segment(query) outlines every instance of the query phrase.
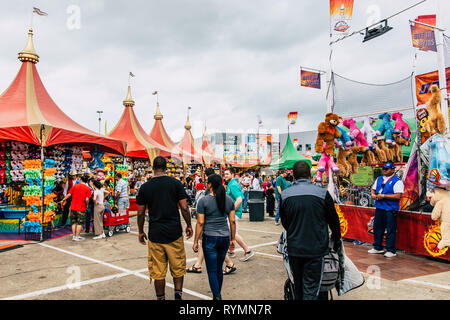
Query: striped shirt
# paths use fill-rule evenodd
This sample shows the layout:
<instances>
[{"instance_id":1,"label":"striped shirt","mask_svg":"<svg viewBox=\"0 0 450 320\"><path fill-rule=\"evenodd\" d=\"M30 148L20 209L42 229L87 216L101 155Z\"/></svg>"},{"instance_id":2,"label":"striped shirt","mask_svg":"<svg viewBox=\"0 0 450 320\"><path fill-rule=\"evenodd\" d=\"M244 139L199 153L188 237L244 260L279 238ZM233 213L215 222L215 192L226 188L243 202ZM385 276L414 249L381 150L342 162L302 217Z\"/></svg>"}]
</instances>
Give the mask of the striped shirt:
<instances>
[{"instance_id":1,"label":"striped shirt","mask_svg":"<svg viewBox=\"0 0 450 320\"><path fill-rule=\"evenodd\" d=\"M120 199L124 198L128 198L128 185L126 181L122 179L120 179L117 184L115 190L115 194L117 197L117 195L120 191Z\"/></svg>"}]
</instances>

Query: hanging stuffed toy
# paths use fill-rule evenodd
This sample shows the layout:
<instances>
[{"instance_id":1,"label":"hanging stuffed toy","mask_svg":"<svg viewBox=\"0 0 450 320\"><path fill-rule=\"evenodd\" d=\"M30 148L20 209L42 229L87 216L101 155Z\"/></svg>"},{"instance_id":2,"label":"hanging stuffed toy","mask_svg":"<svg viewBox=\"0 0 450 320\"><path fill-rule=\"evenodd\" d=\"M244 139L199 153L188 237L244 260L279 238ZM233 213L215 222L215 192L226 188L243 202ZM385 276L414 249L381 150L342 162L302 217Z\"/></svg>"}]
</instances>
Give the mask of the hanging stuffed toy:
<instances>
[{"instance_id":1,"label":"hanging stuffed toy","mask_svg":"<svg viewBox=\"0 0 450 320\"><path fill-rule=\"evenodd\" d=\"M343 121L343 125L349 129L349 133L350 137L354 140L356 146L362 146L366 148L367 151L368 149L368 143L364 135L361 131L356 125L355 121L352 119L347 119Z\"/></svg>"},{"instance_id":2,"label":"hanging stuffed toy","mask_svg":"<svg viewBox=\"0 0 450 320\"><path fill-rule=\"evenodd\" d=\"M425 147L428 145L429 164L428 183L427 185L429 189L433 189L438 186L445 188L450 188L450 146L449 139L440 134L436 134L429 139L423 147Z\"/></svg>"},{"instance_id":3,"label":"hanging stuffed toy","mask_svg":"<svg viewBox=\"0 0 450 320\"><path fill-rule=\"evenodd\" d=\"M342 148L339 148L337 154L337 159L336 163L339 169L338 175L345 178L349 176L351 172L352 168L351 164L348 162L346 158L351 152L350 150L346 150Z\"/></svg>"},{"instance_id":4,"label":"hanging stuffed toy","mask_svg":"<svg viewBox=\"0 0 450 320\"><path fill-rule=\"evenodd\" d=\"M322 178L324 171L328 176L329 172L330 167L332 171L332 172L336 173L339 172L339 169L335 162L334 162L332 157L327 154L326 152L322 152L322 154L317 166L318 170L316 177L316 181L318 182L322 182ZM324 148L326 151L326 144L324 144ZM330 177L327 178L330 179Z\"/></svg>"},{"instance_id":5,"label":"hanging stuffed toy","mask_svg":"<svg viewBox=\"0 0 450 320\"><path fill-rule=\"evenodd\" d=\"M363 121L363 125L361 129L361 131L365 137L368 144L368 146L371 151L375 151L375 147L376 141L376 133L372 126L375 124L375 119L367 116L368 117L364 117Z\"/></svg>"},{"instance_id":6,"label":"hanging stuffed toy","mask_svg":"<svg viewBox=\"0 0 450 320\"><path fill-rule=\"evenodd\" d=\"M441 93L439 88L437 85L433 85L431 88L432 95L430 99L426 104L426 109L428 113L429 118L422 127L431 135L438 133L445 133L445 122L444 117L441 111ZM444 104L447 105L447 103Z\"/></svg>"},{"instance_id":7,"label":"hanging stuffed toy","mask_svg":"<svg viewBox=\"0 0 450 320\"><path fill-rule=\"evenodd\" d=\"M391 123L391 117L389 113L383 113L378 116L378 118L382 120L382 124L381 125L376 132L377 136L384 136L385 138L385 143L388 145L395 145L394 137L393 136L394 132L394 128Z\"/></svg>"},{"instance_id":8,"label":"hanging stuffed toy","mask_svg":"<svg viewBox=\"0 0 450 320\"><path fill-rule=\"evenodd\" d=\"M349 150L351 146L355 145L354 144L353 140L348 133L344 129L339 126L335 127L338 129L342 137L335 139L335 144L337 148L344 148L345 150ZM339 117L339 122L341 125L343 121L342 117Z\"/></svg>"},{"instance_id":9,"label":"hanging stuffed toy","mask_svg":"<svg viewBox=\"0 0 450 320\"><path fill-rule=\"evenodd\" d=\"M440 230L442 237L440 241L437 246L440 251L446 247L450 247L450 191L439 188L435 188L431 196L430 204L434 207L431 216L432 220L436 221L440 219Z\"/></svg>"},{"instance_id":10,"label":"hanging stuffed toy","mask_svg":"<svg viewBox=\"0 0 450 320\"><path fill-rule=\"evenodd\" d=\"M326 113L325 121L320 123L318 127L318 135L316 141L316 153L320 153L325 152L326 154L334 157L335 153L334 152L335 144L334 142L335 138L340 138L340 132L336 128L339 123L339 116L333 113ZM324 148L324 144L326 144L326 148Z\"/></svg>"},{"instance_id":11,"label":"hanging stuffed toy","mask_svg":"<svg viewBox=\"0 0 450 320\"><path fill-rule=\"evenodd\" d=\"M387 147L385 139L383 136L381 136L377 138L377 145L382 152L382 153L385 157L386 160L384 161L380 158L379 157L380 162L393 161L394 157L394 155L392 149Z\"/></svg>"},{"instance_id":12,"label":"hanging stuffed toy","mask_svg":"<svg viewBox=\"0 0 450 320\"><path fill-rule=\"evenodd\" d=\"M402 119L402 114L398 112L392 114L392 118L395 122L394 129L395 133L400 136L399 137L406 141L403 143L402 141L402 144L408 146L410 145L411 137L411 133L409 125Z\"/></svg>"}]
</instances>

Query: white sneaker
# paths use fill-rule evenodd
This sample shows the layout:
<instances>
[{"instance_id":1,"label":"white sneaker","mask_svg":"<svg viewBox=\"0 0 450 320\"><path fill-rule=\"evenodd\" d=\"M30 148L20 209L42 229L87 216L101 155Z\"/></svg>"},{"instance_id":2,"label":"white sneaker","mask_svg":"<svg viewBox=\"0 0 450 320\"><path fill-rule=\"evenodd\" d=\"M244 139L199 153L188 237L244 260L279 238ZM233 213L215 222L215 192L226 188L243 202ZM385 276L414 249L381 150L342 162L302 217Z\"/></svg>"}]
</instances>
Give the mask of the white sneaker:
<instances>
[{"instance_id":1,"label":"white sneaker","mask_svg":"<svg viewBox=\"0 0 450 320\"><path fill-rule=\"evenodd\" d=\"M106 237L104 233L101 234L97 236L93 237L93 241L94 240L102 239Z\"/></svg>"},{"instance_id":2,"label":"white sneaker","mask_svg":"<svg viewBox=\"0 0 450 320\"><path fill-rule=\"evenodd\" d=\"M243 262L250 260L249 259L254 256L254 251L252 250L244 254L244 257L239 260Z\"/></svg>"},{"instance_id":3,"label":"white sneaker","mask_svg":"<svg viewBox=\"0 0 450 320\"><path fill-rule=\"evenodd\" d=\"M277 226L280 225L280 224L279 220L278 222L275 222L276 227Z\"/></svg>"},{"instance_id":4,"label":"white sneaker","mask_svg":"<svg viewBox=\"0 0 450 320\"><path fill-rule=\"evenodd\" d=\"M384 252L384 250L377 250L373 248L373 249L368 250L368 253L373 254L383 254Z\"/></svg>"},{"instance_id":5,"label":"white sneaker","mask_svg":"<svg viewBox=\"0 0 450 320\"><path fill-rule=\"evenodd\" d=\"M74 239L76 241L83 241L86 239L83 237L79 236Z\"/></svg>"},{"instance_id":6,"label":"white sneaker","mask_svg":"<svg viewBox=\"0 0 450 320\"><path fill-rule=\"evenodd\" d=\"M396 253L394 253L387 251L389 252L387 252L383 255L388 258L394 257L397 256Z\"/></svg>"},{"instance_id":7,"label":"white sneaker","mask_svg":"<svg viewBox=\"0 0 450 320\"><path fill-rule=\"evenodd\" d=\"M76 238L78 237L74 236L72 237L72 241L76 241Z\"/></svg>"}]
</instances>

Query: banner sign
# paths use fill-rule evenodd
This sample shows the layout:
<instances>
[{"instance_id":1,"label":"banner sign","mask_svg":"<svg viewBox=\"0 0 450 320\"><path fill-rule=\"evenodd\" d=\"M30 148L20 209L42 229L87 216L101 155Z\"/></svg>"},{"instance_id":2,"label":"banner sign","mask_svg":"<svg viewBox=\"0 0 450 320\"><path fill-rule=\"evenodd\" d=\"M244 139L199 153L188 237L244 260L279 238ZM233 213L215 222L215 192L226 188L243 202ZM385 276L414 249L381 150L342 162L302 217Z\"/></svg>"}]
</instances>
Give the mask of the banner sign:
<instances>
[{"instance_id":1,"label":"banner sign","mask_svg":"<svg viewBox=\"0 0 450 320\"><path fill-rule=\"evenodd\" d=\"M313 72L302 70L301 71L301 86L319 89L321 88L321 80L320 73Z\"/></svg>"},{"instance_id":2,"label":"banner sign","mask_svg":"<svg viewBox=\"0 0 450 320\"><path fill-rule=\"evenodd\" d=\"M425 123L429 118L428 112L427 112L426 108L419 108L421 109L417 110L416 116L418 121L418 134L420 134L421 144L421 145L424 144L427 139L430 138L430 133L426 131L424 127L423 126Z\"/></svg>"},{"instance_id":3,"label":"banner sign","mask_svg":"<svg viewBox=\"0 0 450 320\"><path fill-rule=\"evenodd\" d=\"M290 112L288 115L289 124L294 125L296 122L298 116L298 112Z\"/></svg>"},{"instance_id":4,"label":"banner sign","mask_svg":"<svg viewBox=\"0 0 450 320\"><path fill-rule=\"evenodd\" d=\"M416 87L417 105L422 105L426 104L431 97L431 85L435 84L441 87L439 83L439 76L438 71L435 71L424 74L418 75L416 77ZM448 88L450 84L450 67L446 69L446 76L447 82L446 87Z\"/></svg>"},{"instance_id":5,"label":"banner sign","mask_svg":"<svg viewBox=\"0 0 450 320\"><path fill-rule=\"evenodd\" d=\"M437 52L435 37L434 30L425 26L420 25L416 24L416 25L411 24L410 29L411 27L411 32L413 47L417 48L423 51L432 51Z\"/></svg>"},{"instance_id":6,"label":"banner sign","mask_svg":"<svg viewBox=\"0 0 450 320\"><path fill-rule=\"evenodd\" d=\"M374 175L372 167L368 166L364 167L358 168L357 173L352 174L351 176L351 180L354 185L359 186L371 186L374 182Z\"/></svg>"},{"instance_id":7,"label":"banner sign","mask_svg":"<svg viewBox=\"0 0 450 320\"><path fill-rule=\"evenodd\" d=\"M335 34L344 35L348 34L348 31L350 27L350 22L352 18L353 8L353 0L330 0L330 15L331 27L334 33Z\"/></svg>"},{"instance_id":8,"label":"banner sign","mask_svg":"<svg viewBox=\"0 0 450 320\"><path fill-rule=\"evenodd\" d=\"M442 237L440 230L440 222L432 220L430 214L406 211L399 211L397 218L397 225L396 248L411 253L450 261L450 253L448 248L438 249L437 245ZM373 233L373 219L376 208L370 208L355 206L339 205L340 212L341 232L344 238L370 243L374 242ZM341 231L345 225L345 234Z\"/></svg>"}]
</instances>

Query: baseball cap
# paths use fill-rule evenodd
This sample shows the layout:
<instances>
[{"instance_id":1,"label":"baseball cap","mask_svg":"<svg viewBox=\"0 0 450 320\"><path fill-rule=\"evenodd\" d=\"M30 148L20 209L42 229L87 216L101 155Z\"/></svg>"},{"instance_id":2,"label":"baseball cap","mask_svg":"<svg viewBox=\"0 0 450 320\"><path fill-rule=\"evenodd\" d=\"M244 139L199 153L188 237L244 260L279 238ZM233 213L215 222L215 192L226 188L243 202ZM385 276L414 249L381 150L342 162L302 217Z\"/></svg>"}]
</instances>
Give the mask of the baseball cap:
<instances>
[{"instance_id":1,"label":"baseball cap","mask_svg":"<svg viewBox=\"0 0 450 320\"><path fill-rule=\"evenodd\" d=\"M393 162L389 161L385 163L382 168L385 169L395 169L395 166Z\"/></svg>"}]
</instances>

